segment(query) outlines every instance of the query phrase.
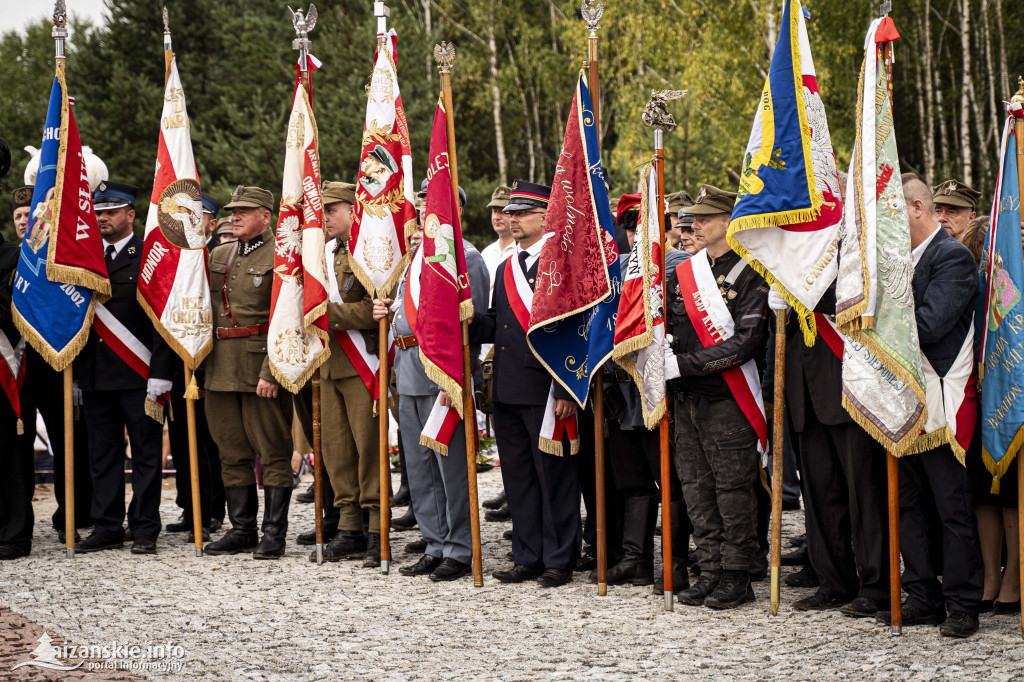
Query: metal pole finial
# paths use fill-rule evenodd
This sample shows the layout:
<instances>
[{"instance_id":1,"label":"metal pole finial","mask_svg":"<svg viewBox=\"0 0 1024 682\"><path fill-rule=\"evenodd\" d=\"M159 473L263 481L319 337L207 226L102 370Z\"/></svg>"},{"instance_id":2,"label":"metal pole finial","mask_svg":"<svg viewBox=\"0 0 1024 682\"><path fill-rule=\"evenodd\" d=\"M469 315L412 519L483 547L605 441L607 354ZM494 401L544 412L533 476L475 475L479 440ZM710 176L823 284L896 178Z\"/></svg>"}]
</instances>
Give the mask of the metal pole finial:
<instances>
[{"instance_id":1,"label":"metal pole finial","mask_svg":"<svg viewBox=\"0 0 1024 682\"><path fill-rule=\"evenodd\" d=\"M687 94L687 90L663 90L651 92L651 98L647 104L642 115L643 123L649 127L658 127L670 133L677 125L673 117L667 110L667 102L680 99Z\"/></svg>"},{"instance_id":2,"label":"metal pole finial","mask_svg":"<svg viewBox=\"0 0 1024 682\"><path fill-rule=\"evenodd\" d=\"M1016 103L1024 104L1024 77L1018 76L1018 84L1019 88L1017 93L1011 98L1011 102Z\"/></svg>"},{"instance_id":3,"label":"metal pole finial","mask_svg":"<svg viewBox=\"0 0 1024 682\"><path fill-rule=\"evenodd\" d=\"M65 0L55 0L53 19L54 26L51 32L56 44L56 60L65 60L65 41L68 36L67 23L67 13Z\"/></svg>"},{"instance_id":4,"label":"metal pole finial","mask_svg":"<svg viewBox=\"0 0 1024 682\"><path fill-rule=\"evenodd\" d=\"M164 35L170 35L169 20L167 6L163 4L162 11L162 16L164 28Z\"/></svg>"},{"instance_id":5,"label":"metal pole finial","mask_svg":"<svg viewBox=\"0 0 1024 682\"><path fill-rule=\"evenodd\" d=\"M450 73L455 57L455 45L443 41L439 44L435 44L433 52L434 58L438 65L438 69L440 73Z\"/></svg>"},{"instance_id":6,"label":"metal pole finial","mask_svg":"<svg viewBox=\"0 0 1024 682\"><path fill-rule=\"evenodd\" d=\"M892 6L891 0L884 0L879 6L879 16L885 18L891 12Z\"/></svg>"},{"instance_id":7,"label":"metal pole finial","mask_svg":"<svg viewBox=\"0 0 1024 682\"><path fill-rule=\"evenodd\" d=\"M599 22L603 16L604 6L602 0L581 0L581 12L582 18L587 22L587 28L591 35L596 37L596 31L600 29Z\"/></svg>"},{"instance_id":8,"label":"metal pole finial","mask_svg":"<svg viewBox=\"0 0 1024 682\"><path fill-rule=\"evenodd\" d=\"M315 27L318 15L315 5L310 4L308 9L304 14L302 9L295 11L288 7L291 14L296 36L292 43L293 49L300 51L300 62L299 60L300 71L306 72L308 68L307 59L308 52L311 48L311 42L308 37L309 32Z\"/></svg>"}]
</instances>

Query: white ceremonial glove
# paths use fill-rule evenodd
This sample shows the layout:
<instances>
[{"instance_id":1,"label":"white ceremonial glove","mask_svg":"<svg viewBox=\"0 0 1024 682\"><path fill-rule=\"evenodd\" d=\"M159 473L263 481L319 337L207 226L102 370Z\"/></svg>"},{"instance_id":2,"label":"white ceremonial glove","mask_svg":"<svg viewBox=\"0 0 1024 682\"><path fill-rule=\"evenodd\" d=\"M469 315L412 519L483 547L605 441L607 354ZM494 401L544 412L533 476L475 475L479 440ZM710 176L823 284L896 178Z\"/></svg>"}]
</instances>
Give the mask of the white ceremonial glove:
<instances>
[{"instance_id":1,"label":"white ceremonial glove","mask_svg":"<svg viewBox=\"0 0 1024 682\"><path fill-rule=\"evenodd\" d=\"M667 338L663 341L663 345L665 368L665 380L669 381L681 376L677 360L675 355Z\"/></svg>"},{"instance_id":2,"label":"white ceremonial glove","mask_svg":"<svg viewBox=\"0 0 1024 682\"><path fill-rule=\"evenodd\" d=\"M147 397L151 400L155 402L159 396L170 391L172 387L172 381L164 379L150 378L147 382Z\"/></svg>"},{"instance_id":3,"label":"white ceremonial glove","mask_svg":"<svg viewBox=\"0 0 1024 682\"><path fill-rule=\"evenodd\" d=\"M768 305L771 310L777 311L788 310L790 307L786 300L772 288L769 292L768 297Z\"/></svg>"},{"instance_id":4,"label":"white ceremonial glove","mask_svg":"<svg viewBox=\"0 0 1024 682\"><path fill-rule=\"evenodd\" d=\"M83 403L83 394L81 389L79 388L77 379L72 382L72 406L81 406Z\"/></svg>"}]
</instances>

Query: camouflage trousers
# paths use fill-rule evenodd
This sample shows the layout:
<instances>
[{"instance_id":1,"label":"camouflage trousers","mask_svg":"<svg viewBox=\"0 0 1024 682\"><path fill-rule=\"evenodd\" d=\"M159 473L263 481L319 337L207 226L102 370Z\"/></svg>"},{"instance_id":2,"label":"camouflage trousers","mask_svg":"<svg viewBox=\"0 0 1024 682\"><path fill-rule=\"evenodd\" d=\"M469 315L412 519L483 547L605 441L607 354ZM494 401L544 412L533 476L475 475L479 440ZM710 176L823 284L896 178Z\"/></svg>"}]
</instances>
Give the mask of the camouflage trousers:
<instances>
[{"instance_id":1,"label":"camouflage trousers","mask_svg":"<svg viewBox=\"0 0 1024 682\"><path fill-rule=\"evenodd\" d=\"M758 459L756 434L737 403L732 400L709 400L691 395L679 395L674 400L675 434L675 461L693 530L693 535L702 574L717 578L724 571L735 570L747 571L758 547L756 532L757 505L754 486L758 483Z\"/></svg>"}]
</instances>

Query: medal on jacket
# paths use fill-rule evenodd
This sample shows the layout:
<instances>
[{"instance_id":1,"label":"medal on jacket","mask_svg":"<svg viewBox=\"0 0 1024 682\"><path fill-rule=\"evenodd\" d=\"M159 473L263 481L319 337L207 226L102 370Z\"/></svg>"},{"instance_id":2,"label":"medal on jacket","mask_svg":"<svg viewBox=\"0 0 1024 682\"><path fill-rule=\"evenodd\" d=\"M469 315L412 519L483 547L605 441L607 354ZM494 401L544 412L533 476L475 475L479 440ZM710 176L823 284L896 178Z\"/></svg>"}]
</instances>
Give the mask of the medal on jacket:
<instances>
[{"instance_id":1,"label":"medal on jacket","mask_svg":"<svg viewBox=\"0 0 1024 682\"><path fill-rule=\"evenodd\" d=\"M253 283L254 287L260 287L262 283L263 279L263 274L255 274L253 277Z\"/></svg>"},{"instance_id":2,"label":"medal on jacket","mask_svg":"<svg viewBox=\"0 0 1024 682\"><path fill-rule=\"evenodd\" d=\"M344 293L349 293L354 285L355 277L351 276L345 279L343 286Z\"/></svg>"}]
</instances>

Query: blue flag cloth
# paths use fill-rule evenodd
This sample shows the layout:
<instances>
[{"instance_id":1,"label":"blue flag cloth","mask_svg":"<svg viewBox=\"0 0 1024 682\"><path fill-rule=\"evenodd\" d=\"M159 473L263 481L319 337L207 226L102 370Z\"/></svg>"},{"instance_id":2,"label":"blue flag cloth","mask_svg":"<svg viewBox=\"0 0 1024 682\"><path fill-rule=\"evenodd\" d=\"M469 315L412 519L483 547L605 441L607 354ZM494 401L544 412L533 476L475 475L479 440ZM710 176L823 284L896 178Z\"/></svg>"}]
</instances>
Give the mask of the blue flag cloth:
<instances>
[{"instance_id":1,"label":"blue flag cloth","mask_svg":"<svg viewBox=\"0 0 1024 682\"><path fill-rule=\"evenodd\" d=\"M80 142L67 102L62 73L54 81L47 111L31 208L30 225L21 246L21 253L13 288L13 314L16 325L26 339L55 370L61 371L70 363L86 343L94 312L94 293L86 286L52 281L47 272L54 270L54 250L49 243L55 237L61 211L78 211L76 204L60 206L65 171L70 185L79 182L82 168ZM61 145L62 136L79 145L77 151ZM92 214L91 197L87 193L81 200L89 203L88 214ZM70 160L67 164L60 163L63 155Z\"/></svg>"},{"instance_id":2,"label":"blue flag cloth","mask_svg":"<svg viewBox=\"0 0 1024 682\"><path fill-rule=\"evenodd\" d=\"M987 260L984 328L982 334L982 450L984 463L993 476L992 493L998 493L1000 478L1006 471L1024 440L1024 313L1024 307L1021 303L1024 286L1024 263L1022 259L1020 199L1015 155L1016 143L1013 128L1013 120L1011 116L1007 121L1002 140L999 176L997 180Z\"/></svg>"},{"instance_id":3,"label":"blue flag cloth","mask_svg":"<svg viewBox=\"0 0 1024 682\"><path fill-rule=\"evenodd\" d=\"M562 149L555 172L545 224L548 239L541 250L527 339L534 354L582 407L586 402L592 377L611 356L614 344L614 323L622 286L614 235L614 221L610 210L589 91L585 78L581 72L569 117Z\"/></svg>"}]
</instances>

